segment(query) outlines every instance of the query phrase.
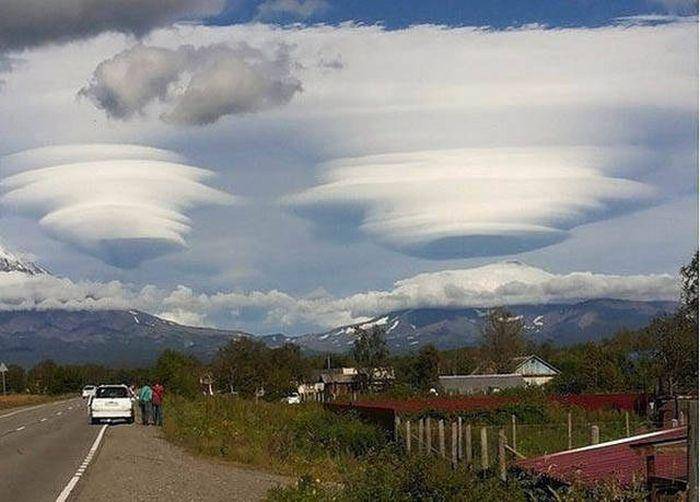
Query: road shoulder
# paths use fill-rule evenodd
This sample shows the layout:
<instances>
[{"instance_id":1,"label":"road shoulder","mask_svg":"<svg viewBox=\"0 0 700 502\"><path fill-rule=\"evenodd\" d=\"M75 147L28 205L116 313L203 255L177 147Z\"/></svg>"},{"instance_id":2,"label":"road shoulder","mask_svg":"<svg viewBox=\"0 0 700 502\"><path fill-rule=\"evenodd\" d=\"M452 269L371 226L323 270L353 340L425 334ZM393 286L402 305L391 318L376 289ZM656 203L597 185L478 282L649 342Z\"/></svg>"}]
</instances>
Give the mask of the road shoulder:
<instances>
[{"instance_id":1,"label":"road shoulder","mask_svg":"<svg viewBox=\"0 0 700 502\"><path fill-rule=\"evenodd\" d=\"M114 502L141 500L172 502L181 500L194 501L251 501L262 500L270 488L292 482L289 478L237 466L229 463L213 461L192 455L162 438L161 430L155 427L117 425L108 428L105 440L97 457L82 479L72 500L82 501L107 500Z\"/></svg>"}]
</instances>

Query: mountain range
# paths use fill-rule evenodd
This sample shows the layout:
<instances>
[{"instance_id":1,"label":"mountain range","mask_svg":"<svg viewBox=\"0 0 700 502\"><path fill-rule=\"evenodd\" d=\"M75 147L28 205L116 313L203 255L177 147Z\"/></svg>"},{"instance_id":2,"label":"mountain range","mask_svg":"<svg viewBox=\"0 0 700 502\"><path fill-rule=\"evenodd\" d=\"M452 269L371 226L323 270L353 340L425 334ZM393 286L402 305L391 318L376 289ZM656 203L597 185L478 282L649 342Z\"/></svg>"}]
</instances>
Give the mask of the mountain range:
<instances>
[{"instance_id":1,"label":"mountain range","mask_svg":"<svg viewBox=\"0 0 700 502\"><path fill-rule=\"evenodd\" d=\"M119 366L137 366L150 364L163 350L170 348L190 353L206 361L211 359L219 348L231 340L255 335L242 331L186 326L137 310L57 310L0 310L0 361L28 366L47 358L66 363L90 362ZM488 312L482 308L423 308L390 312L363 323L337 327L328 331L290 337L280 333L258 337L269 346L277 347L287 343L298 344L305 352L344 352L350 349L360 330L379 325L385 330L387 343L392 352L409 352L431 343L443 350L478 344L480 328ZM568 345L610 336L622 328L635 329L646 325L652 317L675 311L676 302L597 299L568 304L517 305L508 307L512 314L521 318L527 335L537 341L549 341L558 345ZM0 272L19 272L30 275L50 273L43 267L0 248Z\"/></svg>"}]
</instances>

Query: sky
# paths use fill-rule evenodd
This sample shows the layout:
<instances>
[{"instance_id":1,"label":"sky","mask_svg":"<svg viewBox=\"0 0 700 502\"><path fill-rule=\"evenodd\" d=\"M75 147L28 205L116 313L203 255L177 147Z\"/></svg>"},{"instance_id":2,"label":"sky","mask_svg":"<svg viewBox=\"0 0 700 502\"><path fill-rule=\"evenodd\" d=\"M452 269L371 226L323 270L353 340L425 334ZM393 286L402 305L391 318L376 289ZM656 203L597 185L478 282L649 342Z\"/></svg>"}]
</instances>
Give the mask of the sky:
<instances>
[{"instance_id":1,"label":"sky","mask_svg":"<svg viewBox=\"0 0 700 502\"><path fill-rule=\"evenodd\" d=\"M431 2L288 0L163 0L156 9L148 0L114 0L111 10L96 0L0 0L0 240L4 247L47 266L56 277L30 279L9 274L0 280L0 308L138 308L182 323L295 334L361 321L394 308L484 306L506 303L573 301L586 298L675 299L677 270L698 247L698 54L697 3L684 0Z\"/></svg>"}]
</instances>

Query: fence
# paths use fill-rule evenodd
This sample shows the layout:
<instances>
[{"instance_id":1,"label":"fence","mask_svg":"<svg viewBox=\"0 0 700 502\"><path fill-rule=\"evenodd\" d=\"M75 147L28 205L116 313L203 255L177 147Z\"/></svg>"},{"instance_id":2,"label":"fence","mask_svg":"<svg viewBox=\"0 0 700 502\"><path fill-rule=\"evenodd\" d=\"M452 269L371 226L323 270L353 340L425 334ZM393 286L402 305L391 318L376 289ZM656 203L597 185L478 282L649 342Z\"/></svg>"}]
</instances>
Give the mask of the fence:
<instances>
[{"instance_id":1,"label":"fence","mask_svg":"<svg viewBox=\"0 0 700 502\"><path fill-rule=\"evenodd\" d=\"M626 412L622 420L600 422L595 424L576 421L569 412L566 423L519 424L513 414L509 424L499 426L466 423L462 418L447 420L426 417L418 419L402 419L396 415L394 421L394 436L403 447L406 454L432 455L450 462L455 466L461 463L482 470L498 466L499 475L504 479L507 464L514 459L556 452L620 438L633 435L643 422Z\"/></svg>"}]
</instances>

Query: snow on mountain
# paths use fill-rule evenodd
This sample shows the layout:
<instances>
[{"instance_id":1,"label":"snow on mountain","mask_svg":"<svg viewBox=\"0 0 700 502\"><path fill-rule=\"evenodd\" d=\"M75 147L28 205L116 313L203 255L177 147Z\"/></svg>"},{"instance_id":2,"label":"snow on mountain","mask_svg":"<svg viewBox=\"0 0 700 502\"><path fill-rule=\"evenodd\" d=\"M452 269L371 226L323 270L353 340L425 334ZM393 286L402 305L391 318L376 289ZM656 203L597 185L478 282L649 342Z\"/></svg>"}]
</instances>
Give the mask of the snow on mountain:
<instances>
[{"instance_id":1,"label":"snow on mountain","mask_svg":"<svg viewBox=\"0 0 700 502\"><path fill-rule=\"evenodd\" d=\"M49 274L50 272L46 269L30 260L18 256L12 253L0 245L0 272L19 272L31 275Z\"/></svg>"}]
</instances>

